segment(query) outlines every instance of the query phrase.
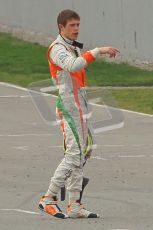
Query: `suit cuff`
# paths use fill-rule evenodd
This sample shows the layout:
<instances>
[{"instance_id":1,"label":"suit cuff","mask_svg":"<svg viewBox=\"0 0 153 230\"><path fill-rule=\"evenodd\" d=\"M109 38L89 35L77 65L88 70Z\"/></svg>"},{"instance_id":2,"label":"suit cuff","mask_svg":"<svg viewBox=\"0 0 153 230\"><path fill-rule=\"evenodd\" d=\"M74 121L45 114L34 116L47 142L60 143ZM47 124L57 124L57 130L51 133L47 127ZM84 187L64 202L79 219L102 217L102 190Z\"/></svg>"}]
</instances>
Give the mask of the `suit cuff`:
<instances>
[{"instance_id":1,"label":"suit cuff","mask_svg":"<svg viewBox=\"0 0 153 230\"><path fill-rule=\"evenodd\" d=\"M94 48L96 49L90 50L90 51L92 55L96 58L97 58L100 53L99 50L99 48Z\"/></svg>"}]
</instances>

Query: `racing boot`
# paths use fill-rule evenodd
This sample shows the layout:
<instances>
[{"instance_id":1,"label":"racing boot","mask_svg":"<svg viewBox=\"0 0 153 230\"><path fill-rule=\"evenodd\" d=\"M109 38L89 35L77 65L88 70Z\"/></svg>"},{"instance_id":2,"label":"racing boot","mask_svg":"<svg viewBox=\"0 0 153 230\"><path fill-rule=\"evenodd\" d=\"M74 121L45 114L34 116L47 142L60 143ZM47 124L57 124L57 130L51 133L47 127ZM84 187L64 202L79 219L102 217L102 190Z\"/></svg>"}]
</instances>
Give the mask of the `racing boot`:
<instances>
[{"instance_id":1,"label":"racing boot","mask_svg":"<svg viewBox=\"0 0 153 230\"><path fill-rule=\"evenodd\" d=\"M68 217L67 215L62 212L57 203L57 198L56 196L50 197L52 196L42 196L39 202L39 204L38 208L43 211L54 217L64 219Z\"/></svg>"},{"instance_id":2,"label":"racing boot","mask_svg":"<svg viewBox=\"0 0 153 230\"><path fill-rule=\"evenodd\" d=\"M90 211L86 210L82 204L78 201L77 201L75 202L74 202L69 205L68 206L67 210L67 214L69 218L98 218L100 217L99 214L96 214Z\"/></svg>"}]
</instances>

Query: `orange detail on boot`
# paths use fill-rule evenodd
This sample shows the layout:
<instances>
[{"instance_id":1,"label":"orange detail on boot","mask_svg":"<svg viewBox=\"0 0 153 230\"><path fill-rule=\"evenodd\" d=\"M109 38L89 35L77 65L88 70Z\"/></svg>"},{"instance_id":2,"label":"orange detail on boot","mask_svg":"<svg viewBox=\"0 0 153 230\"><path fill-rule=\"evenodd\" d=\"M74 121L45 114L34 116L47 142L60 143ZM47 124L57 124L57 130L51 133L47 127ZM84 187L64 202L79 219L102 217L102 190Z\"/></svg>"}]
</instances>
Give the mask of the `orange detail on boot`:
<instances>
[{"instance_id":1,"label":"orange detail on boot","mask_svg":"<svg viewBox=\"0 0 153 230\"><path fill-rule=\"evenodd\" d=\"M49 214L53 215L53 216L59 212L60 211L58 211L53 207L50 205L46 205L45 207L45 211Z\"/></svg>"}]
</instances>

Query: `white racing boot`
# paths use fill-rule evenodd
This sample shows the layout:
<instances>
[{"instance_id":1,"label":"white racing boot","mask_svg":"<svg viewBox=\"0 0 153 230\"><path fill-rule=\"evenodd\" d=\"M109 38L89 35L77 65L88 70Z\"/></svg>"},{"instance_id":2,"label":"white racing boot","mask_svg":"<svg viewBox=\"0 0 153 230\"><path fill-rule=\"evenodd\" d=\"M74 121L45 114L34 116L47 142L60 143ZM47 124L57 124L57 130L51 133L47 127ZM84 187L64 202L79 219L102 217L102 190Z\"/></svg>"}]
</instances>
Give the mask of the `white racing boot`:
<instances>
[{"instance_id":1,"label":"white racing boot","mask_svg":"<svg viewBox=\"0 0 153 230\"><path fill-rule=\"evenodd\" d=\"M82 204L77 201L75 202L74 202L69 205L68 206L67 210L67 214L69 218L98 218L100 217L99 214L96 214L92 212L85 209Z\"/></svg>"}]
</instances>

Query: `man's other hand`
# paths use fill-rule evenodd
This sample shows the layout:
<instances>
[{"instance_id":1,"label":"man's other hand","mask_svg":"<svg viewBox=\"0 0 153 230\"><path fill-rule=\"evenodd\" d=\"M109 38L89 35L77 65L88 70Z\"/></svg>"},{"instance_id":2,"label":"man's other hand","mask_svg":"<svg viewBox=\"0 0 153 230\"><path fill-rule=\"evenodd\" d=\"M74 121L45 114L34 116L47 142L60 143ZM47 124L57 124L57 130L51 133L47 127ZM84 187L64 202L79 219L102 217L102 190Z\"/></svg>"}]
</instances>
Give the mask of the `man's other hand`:
<instances>
[{"instance_id":1,"label":"man's other hand","mask_svg":"<svg viewBox=\"0 0 153 230\"><path fill-rule=\"evenodd\" d=\"M110 59L112 57L116 58L114 57L118 54L116 53L120 53L119 49L112 47L101 47L100 46L99 51L101 55L104 54L109 54L110 56L109 55Z\"/></svg>"}]
</instances>

